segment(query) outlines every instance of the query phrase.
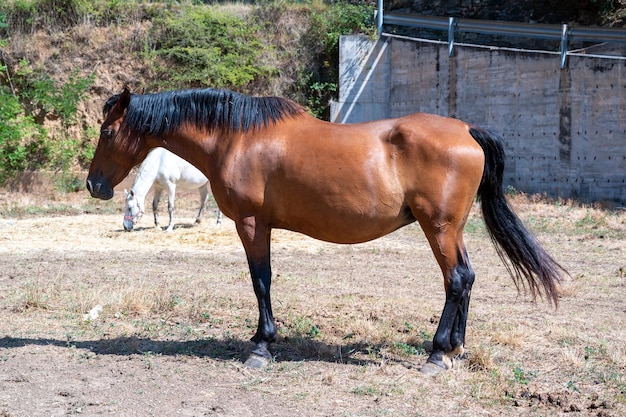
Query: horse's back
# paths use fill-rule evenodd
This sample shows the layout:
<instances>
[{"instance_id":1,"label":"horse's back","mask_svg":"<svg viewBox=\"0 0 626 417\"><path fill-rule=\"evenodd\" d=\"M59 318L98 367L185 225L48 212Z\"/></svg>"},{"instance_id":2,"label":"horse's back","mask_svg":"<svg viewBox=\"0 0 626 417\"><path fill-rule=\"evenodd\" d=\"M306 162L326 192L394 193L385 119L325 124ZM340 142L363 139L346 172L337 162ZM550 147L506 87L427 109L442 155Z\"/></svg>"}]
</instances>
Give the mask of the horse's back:
<instances>
[{"instance_id":1,"label":"horse's back","mask_svg":"<svg viewBox=\"0 0 626 417\"><path fill-rule=\"evenodd\" d=\"M225 159L218 188L227 183L229 196L224 200L219 189L213 188L228 214L237 218L237 211L262 213L273 226L298 231L319 239L340 243L356 243L376 238L414 221L416 212L427 205L425 200L432 200L432 207L446 195L451 196L458 190L475 195L482 173L483 156L479 146L469 134L469 126L459 120L424 114L415 114L399 118L348 125L333 124L306 117L297 118L280 125L258 137L250 138L235 146L234 156Z\"/></svg>"},{"instance_id":2,"label":"horse's back","mask_svg":"<svg viewBox=\"0 0 626 417\"><path fill-rule=\"evenodd\" d=\"M345 171L349 181L354 181L354 177L377 177L376 181L384 181L386 176L391 181L386 184L390 188L401 184L402 193L407 193L413 188L435 183L440 184L451 180L460 181L464 178L478 188L484 164L484 154L482 149L469 132L471 126L458 119L425 113L415 113L400 117L350 125L338 125L324 122L323 129L316 131L315 136L306 146L301 141L296 144L306 153L309 160L313 159L315 154L325 154L325 164L343 157L342 166L354 162L353 167ZM375 170L379 173L366 172Z\"/></svg>"}]
</instances>

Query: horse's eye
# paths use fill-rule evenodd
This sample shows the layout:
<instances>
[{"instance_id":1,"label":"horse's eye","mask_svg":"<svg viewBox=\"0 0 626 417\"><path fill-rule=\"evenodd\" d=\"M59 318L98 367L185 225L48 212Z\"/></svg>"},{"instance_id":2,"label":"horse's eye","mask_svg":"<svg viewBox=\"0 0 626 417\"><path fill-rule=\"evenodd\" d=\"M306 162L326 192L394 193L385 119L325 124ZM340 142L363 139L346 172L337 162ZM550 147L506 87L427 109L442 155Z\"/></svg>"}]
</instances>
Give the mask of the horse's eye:
<instances>
[{"instance_id":1,"label":"horse's eye","mask_svg":"<svg viewBox=\"0 0 626 417\"><path fill-rule=\"evenodd\" d=\"M115 133L113 129L101 129L101 131L100 133L101 137L107 140L110 140L112 137L113 139L114 133Z\"/></svg>"}]
</instances>

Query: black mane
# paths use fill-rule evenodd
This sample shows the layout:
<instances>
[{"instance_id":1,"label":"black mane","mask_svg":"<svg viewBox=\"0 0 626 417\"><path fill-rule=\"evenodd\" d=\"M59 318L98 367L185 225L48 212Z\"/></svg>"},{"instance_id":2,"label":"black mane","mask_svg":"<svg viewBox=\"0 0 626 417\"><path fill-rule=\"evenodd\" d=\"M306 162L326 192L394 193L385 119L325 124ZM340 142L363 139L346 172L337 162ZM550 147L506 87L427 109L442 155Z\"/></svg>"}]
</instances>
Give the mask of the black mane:
<instances>
[{"instance_id":1,"label":"black mane","mask_svg":"<svg viewBox=\"0 0 626 417\"><path fill-rule=\"evenodd\" d=\"M286 117L293 117L301 114L304 110L300 105L288 99L276 97L254 97L244 95L227 90L205 89L189 89L142 95L132 94L124 121L126 127L147 134L158 136L179 128L183 123L191 123L199 129L210 131L221 129L246 132L250 130L269 126ZM119 94L109 98L104 106L103 111L105 116L119 99Z\"/></svg>"}]
</instances>

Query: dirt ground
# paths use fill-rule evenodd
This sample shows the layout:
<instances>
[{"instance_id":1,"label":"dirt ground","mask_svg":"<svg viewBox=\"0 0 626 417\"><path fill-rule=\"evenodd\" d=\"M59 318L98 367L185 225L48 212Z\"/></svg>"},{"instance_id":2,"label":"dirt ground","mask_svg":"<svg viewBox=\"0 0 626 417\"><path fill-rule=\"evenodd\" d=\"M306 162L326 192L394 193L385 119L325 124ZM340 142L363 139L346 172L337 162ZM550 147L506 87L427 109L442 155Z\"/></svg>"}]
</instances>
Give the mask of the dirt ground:
<instances>
[{"instance_id":1,"label":"dirt ground","mask_svg":"<svg viewBox=\"0 0 626 417\"><path fill-rule=\"evenodd\" d=\"M473 214L466 231L468 249L477 277L473 292L467 339L468 354L450 371L428 377L419 372L427 356L423 342L433 337L444 298L441 275L418 225L412 225L379 240L361 245L331 245L289 232L273 232L273 302L281 339L273 347L275 359L266 370L249 370L241 364L256 326L256 303L249 279L245 257L230 219L217 227L215 206L208 210L201 225L192 226L198 198L193 194L179 195L175 229L170 234L153 227L150 213L146 213L137 230L127 234L122 227L122 192L108 202L94 201L84 192L66 194L0 193L0 411L1 417L82 415L89 416L577 416L626 416L626 213L554 202L516 200L516 210L548 250L571 272L572 280L564 284L558 310L517 291L486 235L479 215Z\"/></svg>"}]
</instances>

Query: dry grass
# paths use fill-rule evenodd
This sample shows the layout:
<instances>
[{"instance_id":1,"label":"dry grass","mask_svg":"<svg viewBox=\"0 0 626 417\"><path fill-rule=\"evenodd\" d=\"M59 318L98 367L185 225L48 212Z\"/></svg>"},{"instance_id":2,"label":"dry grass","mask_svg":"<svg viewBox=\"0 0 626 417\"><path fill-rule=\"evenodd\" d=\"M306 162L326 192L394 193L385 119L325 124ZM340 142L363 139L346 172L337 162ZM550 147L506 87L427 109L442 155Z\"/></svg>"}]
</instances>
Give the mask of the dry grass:
<instances>
[{"instance_id":1,"label":"dry grass","mask_svg":"<svg viewBox=\"0 0 626 417\"><path fill-rule=\"evenodd\" d=\"M480 218L474 213L465 239L477 274L470 314L465 359L456 361L454 370L427 379L418 370L427 357L425 344L435 332L444 297L440 273L420 229L412 225L378 241L354 246L332 245L280 230L273 234L274 307L281 339L274 347L275 361L265 372L251 372L240 365L256 325L256 308L243 252L231 221L217 228L212 210L201 226L191 227L198 199L191 193L178 199L178 227L170 234L154 229L147 214L137 232L122 232L122 214L89 214L49 217L46 211L26 210L20 201L43 206L36 198L3 200L19 216L0 218L0 309L4 319L0 324L0 409L8 416L53 414L60 403L68 414L77 403L84 414L127 415L203 414L250 415L261 406L262 415L411 416L581 415L588 416L618 416L626 414L626 307L626 212L516 196L512 202L526 223L572 275L572 281L564 284L558 311L517 292L486 236ZM69 195L68 206L81 207L94 202L78 195ZM96 305L103 306L100 315L91 321L83 318Z\"/></svg>"}]
</instances>

